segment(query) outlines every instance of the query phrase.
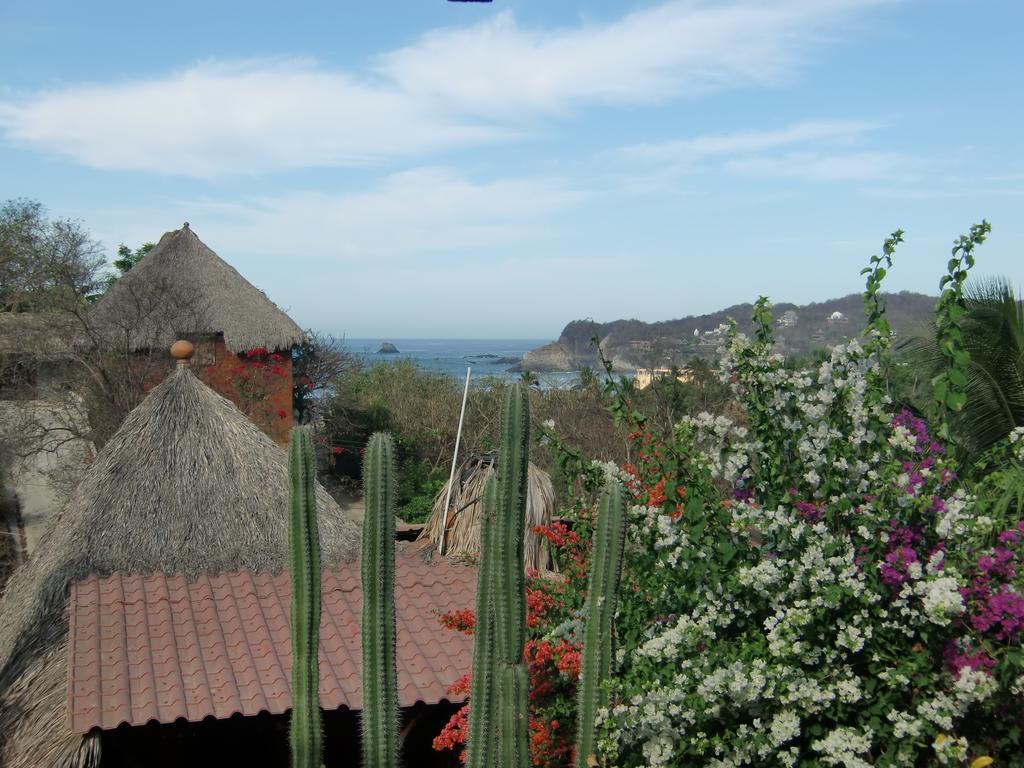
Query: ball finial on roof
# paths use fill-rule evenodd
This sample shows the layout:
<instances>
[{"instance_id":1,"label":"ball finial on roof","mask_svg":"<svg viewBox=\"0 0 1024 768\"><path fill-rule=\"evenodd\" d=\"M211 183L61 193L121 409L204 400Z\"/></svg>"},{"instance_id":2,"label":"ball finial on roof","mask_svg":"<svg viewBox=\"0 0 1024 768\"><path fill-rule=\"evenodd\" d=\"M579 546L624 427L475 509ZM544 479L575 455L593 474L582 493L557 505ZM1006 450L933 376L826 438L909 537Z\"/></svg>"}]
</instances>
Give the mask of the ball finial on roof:
<instances>
[{"instance_id":1,"label":"ball finial on roof","mask_svg":"<svg viewBox=\"0 0 1024 768\"><path fill-rule=\"evenodd\" d=\"M186 340L179 340L173 343L170 349L171 356L177 360L178 365L189 365L194 352L194 345L190 342Z\"/></svg>"},{"instance_id":2,"label":"ball finial on roof","mask_svg":"<svg viewBox=\"0 0 1024 768\"><path fill-rule=\"evenodd\" d=\"M187 221L186 220L183 224L183 229L185 230L189 230L190 228L189 222Z\"/></svg>"}]
</instances>

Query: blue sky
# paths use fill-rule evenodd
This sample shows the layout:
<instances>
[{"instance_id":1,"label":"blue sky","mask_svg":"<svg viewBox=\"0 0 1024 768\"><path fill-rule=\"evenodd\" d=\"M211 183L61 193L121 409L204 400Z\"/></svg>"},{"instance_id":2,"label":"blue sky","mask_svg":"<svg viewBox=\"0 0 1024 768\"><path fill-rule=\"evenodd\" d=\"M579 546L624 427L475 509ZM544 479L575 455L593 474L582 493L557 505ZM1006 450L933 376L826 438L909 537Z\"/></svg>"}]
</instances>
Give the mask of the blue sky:
<instances>
[{"instance_id":1,"label":"blue sky","mask_svg":"<svg viewBox=\"0 0 1024 768\"><path fill-rule=\"evenodd\" d=\"M137 2L48 2L0 4L0 198L35 197L56 215L80 218L109 249L155 239L187 219L198 235L304 325L354 337L555 337L569 319L634 317L651 321L705 312L767 294L777 301L818 301L860 289L859 269L892 229L907 229L888 288L934 292L954 237L985 216L995 229L979 255L978 272L1024 278L1024 100L1022 94L1024 6L1016 0L769 0L451 3L438 0L381 3Z\"/></svg>"}]
</instances>

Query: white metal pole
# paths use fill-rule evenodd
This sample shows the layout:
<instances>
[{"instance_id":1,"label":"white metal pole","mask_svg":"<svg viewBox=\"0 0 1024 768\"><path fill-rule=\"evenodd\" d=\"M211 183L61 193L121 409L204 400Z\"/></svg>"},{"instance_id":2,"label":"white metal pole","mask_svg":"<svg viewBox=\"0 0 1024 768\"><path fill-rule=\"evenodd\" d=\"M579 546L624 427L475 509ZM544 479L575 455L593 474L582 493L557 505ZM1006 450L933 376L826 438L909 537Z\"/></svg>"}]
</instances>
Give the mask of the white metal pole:
<instances>
[{"instance_id":1,"label":"white metal pole","mask_svg":"<svg viewBox=\"0 0 1024 768\"><path fill-rule=\"evenodd\" d=\"M471 374L471 367L467 367L466 377L459 421L454 452L442 519L442 527L439 545L439 553L443 555L445 544L448 512L453 490L455 473L458 463L458 456L463 426Z\"/></svg>"}]
</instances>

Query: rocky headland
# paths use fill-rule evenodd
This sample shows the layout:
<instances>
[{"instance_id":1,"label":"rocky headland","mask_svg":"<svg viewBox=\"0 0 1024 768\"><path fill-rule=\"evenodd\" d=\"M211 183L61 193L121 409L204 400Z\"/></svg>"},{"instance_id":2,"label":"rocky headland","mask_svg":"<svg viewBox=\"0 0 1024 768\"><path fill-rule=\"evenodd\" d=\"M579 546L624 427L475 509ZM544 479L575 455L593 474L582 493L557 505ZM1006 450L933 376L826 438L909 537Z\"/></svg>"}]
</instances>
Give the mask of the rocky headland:
<instances>
[{"instance_id":1,"label":"rocky headland","mask_svg":"<svg viewBox=\"0 0 1024 768\"><path fill-rule=\"evenodd\" d=\"M601 323L590 320L575 320L566 325L557 340L529 351L510 371L553 372L574 371L583 366L599 366L598 356L591 340L596 336L605 355L619 372L631 371L638 367L664 367L684 364L695 356L712 359L721 341L720 326L734 317L741 332L752 333L750 318L752 304L733 305L717 312L652 323L631 319ZM861 293L830 300L802 305L781 302L773 307L776 340L779 351L788 355L807 355L859 335L865 323ZM883 296L891 326L898 336L908 336L925 332L934 316L935 298L919 293L902 292Z\"/></svg>"}]
</instances>

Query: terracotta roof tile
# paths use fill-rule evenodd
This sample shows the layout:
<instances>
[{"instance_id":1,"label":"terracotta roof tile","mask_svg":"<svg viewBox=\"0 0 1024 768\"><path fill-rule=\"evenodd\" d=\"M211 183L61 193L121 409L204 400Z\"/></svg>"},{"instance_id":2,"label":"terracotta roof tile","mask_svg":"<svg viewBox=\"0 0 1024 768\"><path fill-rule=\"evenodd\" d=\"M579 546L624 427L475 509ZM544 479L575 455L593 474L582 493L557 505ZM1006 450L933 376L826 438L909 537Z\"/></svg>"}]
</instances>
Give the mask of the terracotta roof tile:
<instances>
[{"instance_id":1,"label":"terracotta roof tile","mask_svg":"<svg viewBox=\"0 0 1024 768\"><path fill-rule=\"evenodd\" d=\"M181 575L113 575L106 578L90 577L71 586L69 611L68 678L69 718L74 732L114 728L123 723L138 725L148 722L198 721L209 716L221 719L235 714L284 713L290 706L291 647L290 640L290 580L287 572L276 575L244 571L201 576L191 584ZM446 701L448 687L472 666L472 639L438 625L436 613L472 607L477 577L471 568L440 561L426 563L419 552L400 545L396 560L397 659L400 706ZM323 573L320 642L320 697L324 709L362 708L360 629L362 598L358 562Z\"/></svg>"}]
</instances>

